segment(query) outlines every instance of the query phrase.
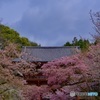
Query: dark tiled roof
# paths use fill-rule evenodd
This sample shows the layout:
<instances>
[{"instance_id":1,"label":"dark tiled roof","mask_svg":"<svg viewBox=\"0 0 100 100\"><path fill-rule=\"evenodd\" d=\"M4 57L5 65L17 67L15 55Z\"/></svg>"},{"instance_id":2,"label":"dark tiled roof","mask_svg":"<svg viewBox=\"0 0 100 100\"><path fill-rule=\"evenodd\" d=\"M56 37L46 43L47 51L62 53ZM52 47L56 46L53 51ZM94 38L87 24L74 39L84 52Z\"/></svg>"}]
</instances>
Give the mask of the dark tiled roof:
<instances>
[{"instance_id":1,"label":"dark tiled roof","mask_svg":"<svg viewBox=\"0 0 100 100\"><path fill-rule=\"evenodd\" d=\"M33 61L42 61L40 62L48 61L52 61L52 60L66 56L70 56L77 53L76 50L80 48L77 46L73 46L59 47L33 47L27 46L22 48L22 52L25 52L25 54L23 54L22 58L26 60ZM18 62L18 59L17 60Z\"/></svg>"}]
</instances>

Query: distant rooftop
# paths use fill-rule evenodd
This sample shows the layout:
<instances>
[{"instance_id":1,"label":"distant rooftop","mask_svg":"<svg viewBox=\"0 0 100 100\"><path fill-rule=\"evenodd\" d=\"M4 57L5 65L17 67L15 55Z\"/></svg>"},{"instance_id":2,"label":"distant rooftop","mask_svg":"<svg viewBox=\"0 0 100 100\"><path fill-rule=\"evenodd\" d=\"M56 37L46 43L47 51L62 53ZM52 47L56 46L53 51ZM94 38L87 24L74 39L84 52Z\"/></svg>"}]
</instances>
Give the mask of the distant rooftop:
<instances>
[{"instance_id":1,"label":"distant rooftop","mask_svg":"<svg viewBox=\"0 0 100 100\"><path fill-rule=\"evenodd\" d=\"M42 47L28 46L23 46L22 49L22 53L23 53L20 60L20 58L16 58L12 61L17 62L19 62L22 58L23 59L27 61L36 62L46 62L53 61L53 60L61 58L62 57L69 56L79 53L76 51L80 51L80 47L78 46L71 46L57 47Z\"/></svg>"},{"instance_id":2,"label":"distant rooftop","mask_svg":"<svg viewBox=\"0 0 100 100\"><path fill-rule=\"evenodd\" d=\"M79 50L79 46L71 46L57 47L39 47L29 46L25 46L22 48L22 52L24 52L23 56L22 57L23 59L31 61L36 61L45 62L54 60L65 56L69 56L73 55L77 53L76 51Z\"/></svg>"}]
</instances>

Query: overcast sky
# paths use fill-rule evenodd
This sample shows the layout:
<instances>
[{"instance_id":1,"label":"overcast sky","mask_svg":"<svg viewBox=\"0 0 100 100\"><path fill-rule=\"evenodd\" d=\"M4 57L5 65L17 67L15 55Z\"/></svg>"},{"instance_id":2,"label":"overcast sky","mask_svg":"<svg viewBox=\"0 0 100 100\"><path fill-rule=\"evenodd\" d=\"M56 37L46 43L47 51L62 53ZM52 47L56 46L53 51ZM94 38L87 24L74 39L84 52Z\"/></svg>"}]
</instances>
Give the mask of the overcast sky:
<instances>
[{"instance_id":1,"label":"overcast sky","mask_svg":"<svg viewBox=\"0 0 100 100\"><path fill-rule=\"evenodd\" d=\"M7 25L11 27L20 33L21 36L24 36L28 38L32 41L34 41L42 45L43 46L60 46L64 44L65 44L66 41L72 41L73 37L77 37L79 38L80 36L87 39L89 38L90 39L91 37L89 33L92 33L93 31L93 26L90 19L89 12L91 9L93 12L100 11L100 0L0 0L0 18L4 19L3 20L2 23Z\"/></svg>"}]
</instances>

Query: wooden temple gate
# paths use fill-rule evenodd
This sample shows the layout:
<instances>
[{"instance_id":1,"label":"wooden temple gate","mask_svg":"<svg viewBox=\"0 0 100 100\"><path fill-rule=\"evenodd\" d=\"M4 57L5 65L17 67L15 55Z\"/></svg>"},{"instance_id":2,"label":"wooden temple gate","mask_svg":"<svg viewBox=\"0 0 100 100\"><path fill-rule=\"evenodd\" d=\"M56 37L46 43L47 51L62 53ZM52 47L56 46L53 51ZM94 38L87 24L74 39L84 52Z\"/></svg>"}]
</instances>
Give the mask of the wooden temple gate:
<instances>
[{"instance_id":1,"label":"wooden temple gate","mask_svg":"<svg viewBox=\"0 0 100 100\"><path fill-rule=\"evenodd\" d=\"M27 73L23 75L25 80L26 80L27 84L32 85L37 85L38 86L43 85L47 85L47 80L45 76L44 76L40 73L34 74L36 73Z\"/></svg>"}]
</instances>

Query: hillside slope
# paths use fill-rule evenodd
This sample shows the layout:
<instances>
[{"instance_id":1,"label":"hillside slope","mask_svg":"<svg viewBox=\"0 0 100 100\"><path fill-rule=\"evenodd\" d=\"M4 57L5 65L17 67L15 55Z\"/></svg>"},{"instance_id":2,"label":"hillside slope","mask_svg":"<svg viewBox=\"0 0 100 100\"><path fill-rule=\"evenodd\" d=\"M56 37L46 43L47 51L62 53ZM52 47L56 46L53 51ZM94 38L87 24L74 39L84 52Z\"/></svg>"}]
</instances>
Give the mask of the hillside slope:
<instances>
[{"instance_id":1,"label":"hillside slope","mask_svg":"<svg viewBox=\"0 0 100 100\"><path fill-rule=\"evenodd\" d=\"M3 45L7 45L10 41L12 43L16 43L20 45L21 46L38 46L38 44L34 42L31 42L28 38L24 37L21 37L19 33L16 31L7 26L0 24L0 43L5 44Z\"/></svg>"}]
</instances>

